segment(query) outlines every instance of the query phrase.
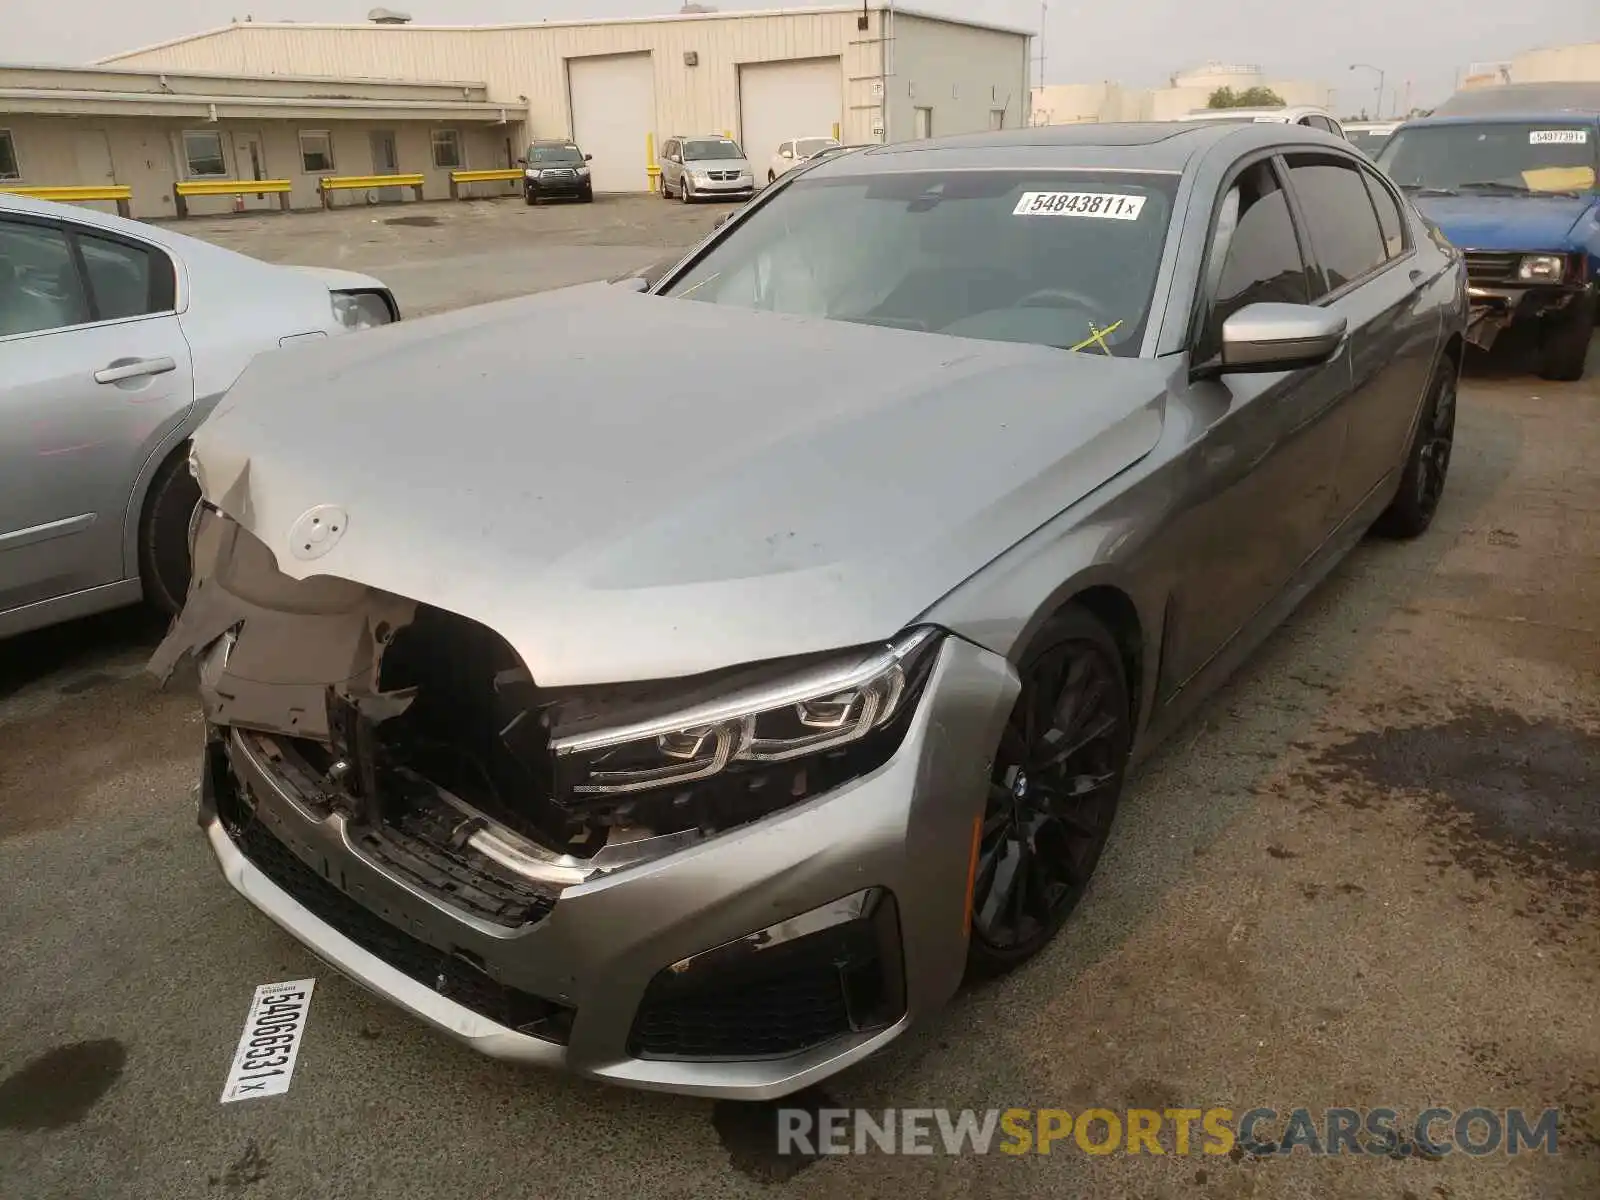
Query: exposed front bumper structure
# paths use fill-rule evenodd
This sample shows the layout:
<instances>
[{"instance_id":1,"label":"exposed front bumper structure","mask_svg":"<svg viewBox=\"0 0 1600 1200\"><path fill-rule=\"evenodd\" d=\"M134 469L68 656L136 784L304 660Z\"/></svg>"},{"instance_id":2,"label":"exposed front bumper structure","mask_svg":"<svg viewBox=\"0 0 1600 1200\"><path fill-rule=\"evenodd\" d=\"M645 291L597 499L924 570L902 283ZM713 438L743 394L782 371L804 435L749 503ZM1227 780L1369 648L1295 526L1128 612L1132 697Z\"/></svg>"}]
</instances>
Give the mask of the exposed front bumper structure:
<instances>
[{"instance_id":1,"label":"exposed front bumper structure","mask_svg":"<svg viewBox=\"0 0 1600 1200\"><path fill-rule=\"evenodd\" d=\"M433 1026L493 1057L569 1069L588 1077L640 1088L752 1100L785 1095L862 1059L947 1000L961 981L966 959L967 885L975 826L983 810L991 755L1017 690L1014 674L1003 658L953 637L944 640L917 713L898 752L877 771L796 806L666 855L569 885L544 909L512 928L418 888L364 850L360 830L303 804L294 783L237 732L223 730L208 744L199 819L229 883L276 923L337 969Z\"/></svg>"},{"instance_id":2,"label":"exposed front bumper structure","mask_svg":"<svg viewBox=\"0 0 1600 1200\"><path fill-rule=\"evenodd\" d=\"M1483 349L1489 349L1502 331L1512 325L1545 318L1562 312L1595 288L1593 282L1583 276L1560 282L1532 282L1519 280L1516 274L1517 264L1528 255L1521 252L1482 251L1465 251L1468 274L1469 319L1466 332L1467 340Z\"/></svg>"}]
</instances>

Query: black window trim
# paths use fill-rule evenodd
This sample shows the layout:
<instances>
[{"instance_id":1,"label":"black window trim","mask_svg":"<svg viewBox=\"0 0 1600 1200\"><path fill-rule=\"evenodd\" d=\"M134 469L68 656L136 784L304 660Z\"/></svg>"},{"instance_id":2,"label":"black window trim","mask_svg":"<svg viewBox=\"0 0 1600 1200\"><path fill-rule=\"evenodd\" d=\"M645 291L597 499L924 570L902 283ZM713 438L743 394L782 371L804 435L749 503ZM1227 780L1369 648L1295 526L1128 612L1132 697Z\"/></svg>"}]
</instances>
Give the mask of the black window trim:
<instances>
[{"instance_id":1,"label":"black window trim","mask_svg":"<svg viewBox=\"0 0 1600 1200\"><path fill-rule=\"evenodd\" d=\"M1191 309L1190 324L1186 345L1193 359L1205 351L1204 339L1215 297L1209 294L1207 286L1218 221L1223 203L1230 190L1247 170L1266 162L1284 195L1303 269L1322 276L1322 269L1313 257L1303 218L1288 182L1287 168L1280 147L1254 150L1237 160L1230 166L1214 196Z\"/></svg>"},{"instance_id":2,"label":"black window trim","mask_svg":"<svg viewBox=\"0 0 1600 1200\"><path fill-rule=\"evenodd\" d=\"M0 211L0 224L24 225L53 230L61 234L67 245L75 276L87 309L88 321L32 331L6 337L34 337L105 325L119 324L166 316L176 316L178 265L171 255L157 245L110 230L66 220L28 213ZM98 240L113 242L154 255L147 303L150 311L126 317L100 318L99 303L90 281L79 241L80 234ZM164 262L168 269L165 274L154 267Z\"/></svg>"},{"instance_id":3,"label":"black window trim","mask_svg":"<svg viewBox=\"0 0 1600 1200\"><path fill-rule=\"evenodd\" d=\"M1329 281L1320 257L1316 255L1314 238L1292 183L1292 171L1287 162L1288 155L1318 157L1332 160L1359 173L1365 170L1363 164L1353 156L1334 148L1316 147L1295 147L1287 151L1280 151L1280 170L1289 184L1290 202L1298 225L1303 227L1302 245L1310 247L1313 267L1327 289ZM1403 234L1407 240L1406 249L1398 256L1389 259L1385 245L1385 261L1361 275L1347 281L1338 288L1327 290L1311 304L1324 307L1337 302L1396 266L1415 256L1416 250L1404 228L1407 223L1403 207L1401 211ZM1370 192L1363 183L1363 192L1383 242L1382 223Z\"/></svg>"},{"instance_id":4,"label":"black window trim","mask_svg":"<svg viewBox=\"0 0 1600 1200\"><path fill-rule=\"evenodd\" d=\"M16 170L15 174L11 175L0 174L0 181L15 183L19 182L26 176L22 170L21 158L14 129L10 127L0 127L0 138L8 142L11 148L11 157Z\"/></svg>"}]
</instances>

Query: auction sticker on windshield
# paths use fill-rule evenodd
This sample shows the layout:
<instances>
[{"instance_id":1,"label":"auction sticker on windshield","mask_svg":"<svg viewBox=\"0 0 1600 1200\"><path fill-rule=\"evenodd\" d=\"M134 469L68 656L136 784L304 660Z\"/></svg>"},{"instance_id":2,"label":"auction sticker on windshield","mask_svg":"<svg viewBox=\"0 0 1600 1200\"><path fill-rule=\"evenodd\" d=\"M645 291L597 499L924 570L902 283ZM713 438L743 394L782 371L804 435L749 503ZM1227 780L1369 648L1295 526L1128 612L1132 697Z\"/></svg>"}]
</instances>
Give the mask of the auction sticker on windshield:
<instances>
[{"instance_id":1,"label":"auction sticker on windshield","mask_svg":"<svg viewBox=\"0 0 1600 1200\"><path fill-rule=\"evenodd\" d=\"M256 990L221 1098L222 1103L282 1094L289 1089L314 986L314 979L260 985Z\"/></svg>"},{"instance_id":2,"label":"auction sticker on windshield","mask_svg":"<svg viewBox=\"0 0 1600 1200\"><path fill-rule=\"evenodd\" d=\"M1561 130L1537 130L1530 132L1530 144L1538 145L1545 144L1586 144L1588 139L1588 131L1583 129L1565 129Z\"/></svg>"},{"instance_id":3,"label":"auction sticker on windshield","mask_svg":"<svg viewBox=\"0 0 1600 1200\"><path fill-rule=\"evenodd\" d=\"M1128 220L1137 220L1146 200L1144 196L1123 194L1076 192L1030 192L1022 194L1013 211L1013 215L1068 216Z\"/></svg>"}]
</instances>

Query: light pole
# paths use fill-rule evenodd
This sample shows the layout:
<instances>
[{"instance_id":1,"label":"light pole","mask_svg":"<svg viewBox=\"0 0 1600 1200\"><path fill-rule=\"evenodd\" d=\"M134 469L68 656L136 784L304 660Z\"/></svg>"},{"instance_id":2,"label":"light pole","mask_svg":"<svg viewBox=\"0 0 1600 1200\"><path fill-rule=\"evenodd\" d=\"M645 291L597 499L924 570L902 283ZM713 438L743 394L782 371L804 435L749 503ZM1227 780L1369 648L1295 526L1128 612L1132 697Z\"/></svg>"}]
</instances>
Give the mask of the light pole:
<instances>
[{"instance_id":1,"label":"light pole","mask_svg":"<svg viewBox=\"0 0 1600 1200\"><path fill-rule=\"evenodd\" d=\"M1383 96L1385 84L1385 72L1380 68L1371 64L1361 63L1351 64L1349 69L1353 71L1357 69L1366 69L1376 72L1378 79L1375 119L1382 120L1382 112Z\"/></svg>"}]
</instances>

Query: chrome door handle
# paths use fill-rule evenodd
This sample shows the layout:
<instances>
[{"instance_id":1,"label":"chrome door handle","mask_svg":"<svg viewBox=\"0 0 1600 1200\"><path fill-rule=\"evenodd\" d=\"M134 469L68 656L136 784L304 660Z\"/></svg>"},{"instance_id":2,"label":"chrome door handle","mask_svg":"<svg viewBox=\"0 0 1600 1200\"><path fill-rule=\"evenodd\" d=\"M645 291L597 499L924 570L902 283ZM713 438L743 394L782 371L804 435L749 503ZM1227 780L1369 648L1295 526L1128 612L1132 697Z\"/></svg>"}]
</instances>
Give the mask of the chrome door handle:
<instances>
[{"instance_id":1,"label":"chrome door handle","mask_svg":"<svg viewBox=\"0 0 1600 1200\"><path fill-rule=\"evenodd\" d=\"M108 384L143 376L151 376L176 371L177 364L172 357L163 356L154 358L134 360L108 366L95 372L93 378L97 383Z\"/></svg>"}]
</instances>

